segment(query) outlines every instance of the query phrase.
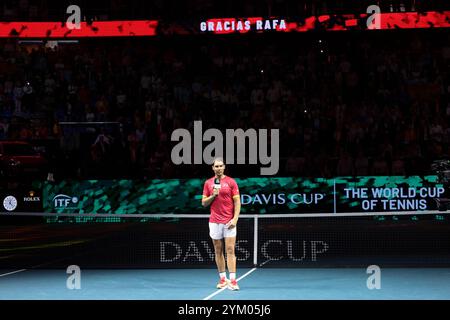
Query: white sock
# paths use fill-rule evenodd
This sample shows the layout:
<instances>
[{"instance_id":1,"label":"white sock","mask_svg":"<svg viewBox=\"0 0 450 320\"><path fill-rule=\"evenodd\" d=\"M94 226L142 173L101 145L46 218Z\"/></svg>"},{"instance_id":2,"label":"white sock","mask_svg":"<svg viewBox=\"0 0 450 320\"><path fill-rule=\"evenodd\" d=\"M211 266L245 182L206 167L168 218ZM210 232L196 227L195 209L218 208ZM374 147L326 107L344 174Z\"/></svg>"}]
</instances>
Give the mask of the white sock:
<instances>
[{"instance_id":1,"label":"white sock","mask_svg":"<svg viewBox=\"0 0 450 320\"><path fill-rule=\"evenodd\" d=\"M224 278L226 278L226 272L220 272L219 275L221 279Z\"/></svg>"},{"instance_id":2,"label":"white sock","mask_svg":"<svg viewBox=\"0 0 450 320\"><path fill-rule=\"evenodd\" d=\"M235 280L236 278L236 273L230 273L230 280Z\"/></svg>"}]
</instances>

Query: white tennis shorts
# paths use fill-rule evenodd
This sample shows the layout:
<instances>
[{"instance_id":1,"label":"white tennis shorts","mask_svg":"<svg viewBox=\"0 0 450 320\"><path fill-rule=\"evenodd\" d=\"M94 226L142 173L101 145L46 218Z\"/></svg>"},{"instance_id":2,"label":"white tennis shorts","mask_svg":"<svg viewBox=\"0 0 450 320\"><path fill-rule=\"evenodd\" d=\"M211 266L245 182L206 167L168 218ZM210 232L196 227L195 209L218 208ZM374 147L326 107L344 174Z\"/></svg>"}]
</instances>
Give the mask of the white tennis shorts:
<instances>
[{"instance_id":1,"label":"white tennis shorts","mask_svg":"<svg viewBox=\"0 0 450 320\"><path fill-rule=\"evenodd\" d=\"M225 224L213 223L209 222L210 237L215 240L219 240L224 238L225 237L236 237L236 233L237 226L232 229L228 229Z\"/></svg>"}]
</instances>

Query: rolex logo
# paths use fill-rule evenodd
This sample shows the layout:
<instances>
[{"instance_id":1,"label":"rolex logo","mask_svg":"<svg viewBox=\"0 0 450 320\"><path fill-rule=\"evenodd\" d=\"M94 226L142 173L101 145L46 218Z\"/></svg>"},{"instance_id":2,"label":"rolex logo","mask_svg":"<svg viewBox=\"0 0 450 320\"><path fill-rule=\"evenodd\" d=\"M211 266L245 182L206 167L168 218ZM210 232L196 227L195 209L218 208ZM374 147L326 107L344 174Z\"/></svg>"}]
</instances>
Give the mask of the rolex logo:
<instances>
[{"instance_id":1,"label":"rolex logo","mask_svg":"<svg viewBox=\"0 0 450 320\"><path fill-rule=\"evenodd\" d=\"M39 196L35 196L35 191L29 191L28 196L25 196L23 199L24 202L36 202L40 201L40 197Z\"/></svg>"}]
</instances>

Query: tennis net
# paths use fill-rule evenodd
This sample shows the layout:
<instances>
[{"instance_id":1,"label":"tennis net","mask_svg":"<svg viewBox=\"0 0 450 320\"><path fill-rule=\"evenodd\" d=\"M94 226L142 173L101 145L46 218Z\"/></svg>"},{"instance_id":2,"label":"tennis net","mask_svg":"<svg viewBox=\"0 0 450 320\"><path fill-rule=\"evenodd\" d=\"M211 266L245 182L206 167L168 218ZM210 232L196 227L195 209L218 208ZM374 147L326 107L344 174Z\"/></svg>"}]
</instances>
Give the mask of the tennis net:
<instances>
[{"instance_id":1,"label":"tennis net","mask_svg":"<svg viewBox=\"0 0 450 320\"><path fill-rule=\"evenodd\" d=\"M392 212L321 214L242 214L239 220L236 247L237 264L241 267L309 267L366 266L372 264L384 266L450 266L450 217L447 212L434 211L406 212ZM88 268L179 268L214 267L214 249L209 235L208 222L209 215L189 214L129 214L123 215L107 214L19 213L0 216L0 249L2 256L0 268L27 268L31 266L54 267L58 268L73 264Z\"/></svg>"}]
</instances>

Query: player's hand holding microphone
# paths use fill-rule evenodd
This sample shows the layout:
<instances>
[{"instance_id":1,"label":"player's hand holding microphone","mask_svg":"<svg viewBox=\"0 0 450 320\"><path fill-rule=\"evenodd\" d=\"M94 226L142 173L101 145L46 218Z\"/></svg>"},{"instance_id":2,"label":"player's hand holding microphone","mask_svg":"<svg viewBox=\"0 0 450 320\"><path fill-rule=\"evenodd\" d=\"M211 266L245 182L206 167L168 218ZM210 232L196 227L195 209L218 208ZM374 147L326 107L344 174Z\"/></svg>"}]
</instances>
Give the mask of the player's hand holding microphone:
<instances>
[{"instance_id":1,"label":"player's hand holding microphone","mask_svg":"<svg viewBox=\"0 0 450 320\"><path fill-rule=\"evenodd\" d=\"M221 186L220 184L220 180L217 178L215 178L214 183L213 192L213 196L216 197L218 196Z\"/></svg>"}]
</instances>

